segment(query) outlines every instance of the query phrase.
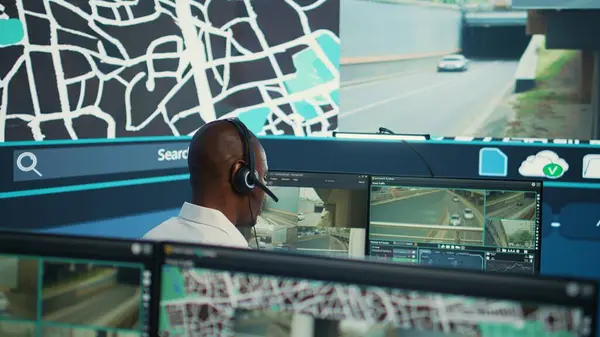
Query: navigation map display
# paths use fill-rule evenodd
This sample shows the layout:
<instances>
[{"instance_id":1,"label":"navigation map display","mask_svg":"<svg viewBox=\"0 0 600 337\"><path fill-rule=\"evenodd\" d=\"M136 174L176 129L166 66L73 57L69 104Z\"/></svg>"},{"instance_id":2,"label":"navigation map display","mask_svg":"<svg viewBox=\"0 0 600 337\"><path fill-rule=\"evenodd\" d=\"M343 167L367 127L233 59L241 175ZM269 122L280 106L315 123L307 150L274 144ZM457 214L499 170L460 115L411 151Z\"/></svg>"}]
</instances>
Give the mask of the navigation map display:
<instances>
[{"instance_id":1,"label":"navigation map display","mask_svg":"<svg viewBox=\"0 0 600 337\"><path fill-rule=\"evenodd\" d=\"M34 244L52 254L31 254L14 250L10 247L24 243L16 240L12 245L6 245L0 237L0 337L34 337L38 336L57 337L67 336L72 337L104 336L129 337L145 337L149 331L150 303L152 281L151 277L153 245L144 243L120 243L106 247L101 244L92 244L91 240L83 244L67 244L65 240L76 241L76 238L59 239L52 237L45 241L37 236L33 237L39 241L25 241L29 245ZM89 249L92 245L98 249L110 249L113 259L95 259L75 257L70 251ZM119 254L132 256L129 262L114 258Z\"/></svg>"},{"instance_id":2,"label":"navigation map display","mask_svg":"<svg viewBox=\"0 0 600 337\"><path fill-rule=\"evenodd\" d=\"M255 227L261 248L286 251L334 256L363 256L367 219L369 178L365 175L330 174L292 172L270 172L267 181L269 188L281 199L276 203L268 198ZM251 246L254 240L250 239Z\"/></svg>"},{"instance_id":3,"label":"navigation map display","mask_svg":"<svg viewBox=\"0 0 600 337\"><path fill-rule=\"evenodd\" d=\"M369 249L371 255L404 263L503 272L534 274L539 271L540 233L541 182L526 182L432 179L385 177L372 177L370 204Z\"/></svg>"},{"instance_id":4,"label":"navigation map display","mask_svg":"<svg viewBox=\"0 0 600 337\"><path fill-rule=\"evenodd\" d=\"M357 336L419 336L423 337L452 336L494 337L499 336L584 336L584 327L590 323L583 309L575 306L480 298L411 290L335 282L320 279L285 277L280 275L219 270L219 265L234 266L248 270L255 268L247 263L219 256L220 252L189 246L165 245L165 263L162 274L159 337L192 336L236 336L241 337L288 336ZM315 274L304 260L308 275ZM280 266L269 261L270 268L277 270ZM315 261L315 268L322 268L323 261ZM289 269L301 268L292 261ZM388 265L394 271L398 266ZM595 292L592 286L587 291ZM281 265L287 264L282 258ZM357 261L342 261L352 263Z\"/></svg>"}]
</instances>

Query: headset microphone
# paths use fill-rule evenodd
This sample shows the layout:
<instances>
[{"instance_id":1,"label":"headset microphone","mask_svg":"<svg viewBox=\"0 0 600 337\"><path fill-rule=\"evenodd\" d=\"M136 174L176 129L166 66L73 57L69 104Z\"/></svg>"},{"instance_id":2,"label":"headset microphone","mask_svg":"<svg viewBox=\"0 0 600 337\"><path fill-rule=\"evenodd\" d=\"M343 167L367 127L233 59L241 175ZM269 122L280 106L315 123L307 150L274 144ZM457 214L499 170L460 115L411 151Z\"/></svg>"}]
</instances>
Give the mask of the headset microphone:
<instances>
[{"instance_id":1,"label":"headset microphone","mask_svg":"<svg viewBox=\"0 0 600 337\"><path fill-rule=\"evenodd\" d=\"M276 202L280 201L279 200L277 196L264 184L258 180L256 182L255 180L255 185L262 190L271 198Z\"/></svg>"}]
</instances>

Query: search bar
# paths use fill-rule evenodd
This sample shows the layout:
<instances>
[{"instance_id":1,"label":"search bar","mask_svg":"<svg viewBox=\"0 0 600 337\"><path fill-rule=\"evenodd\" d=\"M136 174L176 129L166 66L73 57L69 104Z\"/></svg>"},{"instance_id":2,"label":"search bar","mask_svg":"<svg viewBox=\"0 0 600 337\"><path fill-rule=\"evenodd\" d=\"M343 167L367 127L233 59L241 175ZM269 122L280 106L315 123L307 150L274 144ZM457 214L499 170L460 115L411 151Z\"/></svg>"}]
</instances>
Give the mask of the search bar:
<instances>
[{"instance_id":1,"label":"search bar","mask_svg":"<svg viewBox=\"0 0 600 337\"><path fill-rule=\"evenodd\" d=\"M140 172L168 169L187 168L188 143L158 143L73 147L18 150L13 151L13 181L17 182L90 176L98 175Z\"/></svg>"}]
</instances>

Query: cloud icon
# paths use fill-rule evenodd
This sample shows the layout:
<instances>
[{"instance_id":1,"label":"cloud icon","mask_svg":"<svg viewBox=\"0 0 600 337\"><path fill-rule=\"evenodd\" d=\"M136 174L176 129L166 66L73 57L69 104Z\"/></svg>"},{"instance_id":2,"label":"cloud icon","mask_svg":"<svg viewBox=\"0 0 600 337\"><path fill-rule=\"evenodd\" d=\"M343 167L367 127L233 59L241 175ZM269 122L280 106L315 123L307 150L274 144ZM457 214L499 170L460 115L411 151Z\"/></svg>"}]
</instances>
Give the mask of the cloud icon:
<instances>
[{"instance_id":1,"label":"cloud icon","mask_svg":"<svg viewBox=\"0 0 600 337\"><path fill-rule=\"evenodd\" d=\"M531 177L545 177L555 179L560 178L564 173L568 171L569 167L568 163L563 159L558 156L555 152L547 150L539 152L535 155L528 156L525 161L524 160L519 168L519 172L522 176Z\"/></svg>"}]
</instances>

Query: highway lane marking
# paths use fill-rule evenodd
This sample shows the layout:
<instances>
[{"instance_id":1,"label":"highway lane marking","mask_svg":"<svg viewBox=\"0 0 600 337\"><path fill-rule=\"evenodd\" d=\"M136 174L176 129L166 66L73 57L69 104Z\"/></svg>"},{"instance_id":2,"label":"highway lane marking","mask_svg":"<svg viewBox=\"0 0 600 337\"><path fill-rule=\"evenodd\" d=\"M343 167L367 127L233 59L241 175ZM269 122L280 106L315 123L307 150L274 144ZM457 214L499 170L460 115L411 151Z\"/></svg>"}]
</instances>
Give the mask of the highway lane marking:
<instances>
[{"instance_id":1,"label":"highway lane marking","mask_svg":"<svg viewBox=\"0 0 600 337\"><path fill-rule=\"evenodd\" d=\"M393 96L383 100L377 101L367 105L354 109L344 112L340 113L338 117L340 119L356 114L356 113L394 101L410 97L430 90L444 85L451 82L455 81L455 79L452 79L444 81L435 84L411 91L402 94L397 96Z\"/></svg>"},{"instance_id":2,"label":"highway lane marking","mask_svg":"<svg viewBox=\"0 0 600 337\"><path fill-rule=\"evenodd\" d=\"M386 75L356 80L351 81L341 82L340 86L340 90L345 91L358 88L362 88L379 84L379 82L389 79L394 79L394 78L413 74L425 72L431 69L430 67L426 67L420 68L407 71L398 72Z\"/></svg>"},{"instance_id":3,"label":"highway lane marking","mask_svg":"<svg viewBox=\"0 0 600 337\"><path fill-rule=\"evenodd\" d=\"M476 136L476 132L480 130L484 126L486 121L491 117L498 106L502 101L507 94L510 89L511 91L514 87L514 79L511 79L508 85L500 91L500 94L490 101L483 110L475 119L460 135L467 136Z\"/></svg>"},{"instance_id":4,"label":"highway lane marking","mask_svg":"<svg viewBox=\"0 0 600 337\"><path fill-rule=\"evenodd\" d=\"M449 83L456 82L463 80L466 78L470 78L480 74L482 70L487 68L496 63L492 63L478 69L479 71L468 74L468 76L453 78L414 90L395 96L390 97L361 107L349 110L345 112L340 112L338 119L342 119L371 108L386 104L395 100L399 100L413 96L445 85ZM343 101L342 106L343 108Z\"/></svg>"}]
</instances>

